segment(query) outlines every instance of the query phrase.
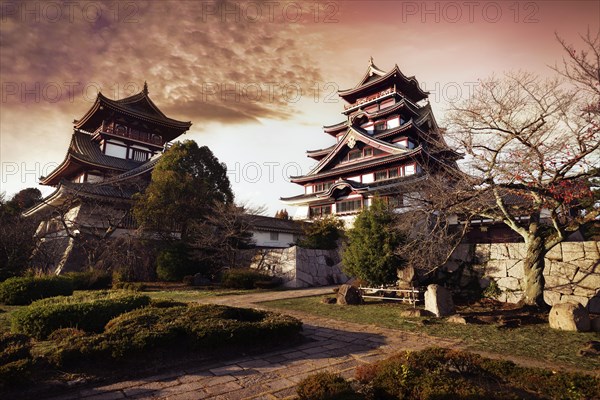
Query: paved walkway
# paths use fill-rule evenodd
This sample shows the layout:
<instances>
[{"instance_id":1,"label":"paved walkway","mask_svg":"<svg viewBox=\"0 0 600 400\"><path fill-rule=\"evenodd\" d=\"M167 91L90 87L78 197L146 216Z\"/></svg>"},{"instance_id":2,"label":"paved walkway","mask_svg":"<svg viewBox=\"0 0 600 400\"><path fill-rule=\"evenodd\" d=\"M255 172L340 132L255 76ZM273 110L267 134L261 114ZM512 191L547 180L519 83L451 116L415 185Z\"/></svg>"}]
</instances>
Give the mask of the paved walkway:
<instances>
[{"instance_id":1,"label":"paved walkway","mask_svg":"<svg viewBox=\"0 0 600 400\"><path fill-rule=\"evenodd\" d=\"M131 399L191 399L278 399L294 396L296 384L305 377L316 372L326 370L339 373L345 377L352 377L356 366L387 357L391 353L405 349L418 350L434 345L448 347L460 346L456 340L448 340L371 326L335 321L295 312L285 312L302 319L304 323L304 334L309 340L301 345L260 355L243 357L227 361L177 370L165 374L115 383L98 387L81 389L56 397L51 400L73 400L77 399L96 400ZM261 308L256 302L306 296L332 294L332 288L317 288L232 296L214 297L202 299L202 303L209 303Z\"/></svg>"}]
</instances>

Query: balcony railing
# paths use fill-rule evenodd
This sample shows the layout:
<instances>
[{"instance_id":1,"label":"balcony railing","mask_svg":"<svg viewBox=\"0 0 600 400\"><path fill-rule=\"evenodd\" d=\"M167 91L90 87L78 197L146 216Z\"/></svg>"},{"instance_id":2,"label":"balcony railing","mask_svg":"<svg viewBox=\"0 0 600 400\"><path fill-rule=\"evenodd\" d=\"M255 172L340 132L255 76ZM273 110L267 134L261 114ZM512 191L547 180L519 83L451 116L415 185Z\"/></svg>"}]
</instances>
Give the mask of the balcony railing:
<instances>
[{"instance_id":1,"label":"balcony railing","mask_svg":"<svg viewBox=\"0 0 600 400\"><path fill-rule=\"evenodd\" d=\"M128 126L112 122L108 122L103 121L102 125L94 132L94 135L101 133L105 133L117 136L119 136L134 140L159 146L163 145L164 142L162 136L157 134L153 134L128 127Z\"/></svg>"}]
</instances>

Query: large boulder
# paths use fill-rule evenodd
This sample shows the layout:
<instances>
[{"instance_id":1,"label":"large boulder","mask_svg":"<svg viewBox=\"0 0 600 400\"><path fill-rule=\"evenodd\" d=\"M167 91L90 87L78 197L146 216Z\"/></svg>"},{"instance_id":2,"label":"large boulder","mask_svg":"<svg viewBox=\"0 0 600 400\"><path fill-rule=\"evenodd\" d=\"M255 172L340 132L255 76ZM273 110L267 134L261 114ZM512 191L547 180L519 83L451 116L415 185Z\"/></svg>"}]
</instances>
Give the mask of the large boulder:
<instances>
[{"instance_id":1,"label":"large boulder","mask_svg":"<svg viewBox=\"0 0 600 400\"><path fill-rule=\"evenodd\" d=\"M359 290L356 287L346 284L341 285L337 293L337 304L346 305L356 305L362 303L362 297Z\"/></svg>"},{"instance_id":2,"label":"large boulder","mask_svg":"<svg viewBox=\"0 0 600 400\"><path fill-rule=\"evenodd\" d=\"M425 310L429 311L438 317L447 316L455 314L455 308L451 293L449 290L441 286L434 284L430 284L427 288L425 295Z\"/></svg>"},{"instance_id":3,"label":"large boulder","mask_svg":"<svg viewBox=\"0 0 600 400\"><path fill-rule=\"evenodd\" d=\"M590 320L588 311L580 303L568 302L564 303L559 303L554 305L551 310L549 316L549 324L551 328L560 330L573 331L590 331Z\"/></svg>"}]
</instances>

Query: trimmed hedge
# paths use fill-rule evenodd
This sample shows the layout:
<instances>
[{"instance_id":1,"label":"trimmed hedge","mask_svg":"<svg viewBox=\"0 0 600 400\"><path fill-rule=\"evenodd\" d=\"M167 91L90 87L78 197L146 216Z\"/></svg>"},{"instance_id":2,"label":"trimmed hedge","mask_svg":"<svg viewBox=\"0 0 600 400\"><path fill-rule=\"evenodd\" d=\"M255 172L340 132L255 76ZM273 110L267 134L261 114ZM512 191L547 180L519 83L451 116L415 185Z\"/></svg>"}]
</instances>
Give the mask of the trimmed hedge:
<instances>
[{"instance_id":1,"label":"trimmed hedge","mask_svg":"<svg viewBox=\"0 0 600 400\"><path fill-rule=\"evenodd\" d=\"M272 277L268 275L252 269L230 269L223 272L221 284L226 288L245 289L252 289L258 286L266 286L265 282L269 282L274 281Z\"/></svg>"},{"instance_id":2,"label":"trimmed hedge","mask_svg":"<svg viewBox=\"0 0 600 400\"><path fill-rule=\"evenodd\" d=\"M107 324L103 333L97 335L68 337L58 343L52 359L58 366L85 360L119 358L153 349L170 350L183 350L188 349L209 350L237 345L255 346L259 344L270 345L289 341L297 336L302 326L301 321L291 317L264 311L213 305L196 305L165 308L146 307L116 317Z\"/></svg>"},{"instance_id":3,"label":"trimmed hedge","mask_svg":"<svg viewBox=\"0 0 600 400\"><path fill-rule=\"evenodd\" d=\"M70 272L63 275L72 281L74 290L90 290L109 289L112 284L112 274L106 271L98 270L88 270L90 271L78 272Z\"/></svg>"},{"instance_id":4,"label":"trimmed hedge","mask_svg":"<svg viewBox=\"0 0 600 400\"><path fill-rule=\"evenodd\" d=\"M10 278L0 284L0 303L8 305L25 305L29 304L33 301L49 297L60 296L70 296L73 292L73 285L70 279L58 276L45 276L41 277L16 277Z\"/></svg>"},{"instance_id":5,"label":"trimmed hedge","mask_svg":"<svg viewBox=\"0 0 600 400\"><path fill-rule=\"evenodd\" d=\"M12 316L11 325L13 331L30 335L38 339L45 339L55 330L62 328L76 328L89 332L101 332L108 321L119 315L138 308L146 306L150 303L150 297L136 294L112 294L100 293L94 296L87 294L77 296L50 298L36 301L27 307L16 311Z\"/></svg>"}]
</instances>

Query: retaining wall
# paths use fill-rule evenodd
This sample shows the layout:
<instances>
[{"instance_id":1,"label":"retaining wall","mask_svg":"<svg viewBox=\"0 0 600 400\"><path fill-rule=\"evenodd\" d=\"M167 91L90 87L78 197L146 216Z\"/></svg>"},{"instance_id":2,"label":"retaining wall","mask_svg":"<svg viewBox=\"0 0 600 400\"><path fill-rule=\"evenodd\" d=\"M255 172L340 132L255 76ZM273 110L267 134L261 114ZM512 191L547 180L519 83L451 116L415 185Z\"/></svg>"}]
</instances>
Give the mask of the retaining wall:
<instances>
[{"instance_id":1,"label":"retaining wall","mask_svg":"<svg viewBox=\"0 0 600 400\"><path fill-rule=\"evenodd\" d=\"M592 312L600 313L600 242L587 241L589 242L565 242L555 246L546 256L544 274L546 284L544 298L549 305L569 301L576 301L587 307ZM478 279L480 285L483 289L489 285L491 280L495 281L502 292L497 298L501 301L515 303L523 298L524 276L523 262L526 252L525 243L498 243L492 244L460 245L444 268L450 273L456 272L462 274L459 281L466 282L470 279ZM470 263L473 268L459 268L462 262Z\"/></svg>"}]
</instances>

